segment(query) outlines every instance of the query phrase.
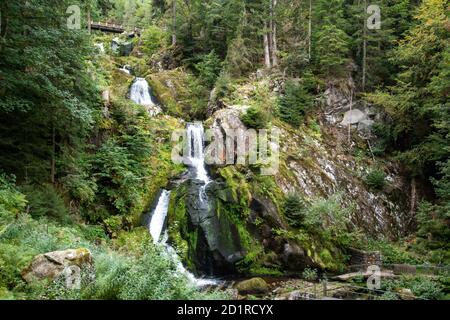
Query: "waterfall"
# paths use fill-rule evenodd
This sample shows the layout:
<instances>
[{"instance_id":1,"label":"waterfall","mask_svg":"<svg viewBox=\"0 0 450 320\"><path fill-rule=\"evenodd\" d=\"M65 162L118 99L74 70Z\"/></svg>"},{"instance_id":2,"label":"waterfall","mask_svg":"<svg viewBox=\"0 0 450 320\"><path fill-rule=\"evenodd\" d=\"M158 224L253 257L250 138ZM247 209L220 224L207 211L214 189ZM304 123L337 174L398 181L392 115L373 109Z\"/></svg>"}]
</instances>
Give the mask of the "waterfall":
<instances>
[{"instance_id":1,"label":"waterfall","mask_svg":"<svg viewBox=\"0 0 450 320\"><path fill-rule=\"evenodd\" d=\"M159 242L164 225L167 215L170 197L170 191L163 190L153 214L150 222L149 229L151 235L155 244Z\"/></svg>"},{"instance_id":2,"label":"waterfall","mask_svg":"<svg viewBox=\"0 0 450 320\"><path fill-rule=\"evenodd\" d=\"M184 274L190 281L190 282L199 287L209 286L216 285L220 283L220 281L213 279L197 278L183 266L181 260L173 247L168 244L168 235L167 228L164 232L163 238L161 236L167 216L170 198L170 191L163 190L158 200L157 206L154 210L148 227L154 243L164 246L166 252L170 258L174 260L177 266L177 270L180 274Z\"/></svg>"},{"instance_id":3,"label":"waterfall","mask_svg":"<svg viewBox=\"0 0 450 320\"><path fill-rule=\"evenodd\" d=\"M125 65L120 68L118 69L121 71L127 74L131 75L131 67L129 65Z\"/></svg>"},{"instance_id":4,"label":"waterfall","mask_svg":"<svg viewBox=\"0 0 450 320\"><path fill-rule=\"evenodd\" d=\"M149 88L148 82L143 78L136 78L136 79L131 87L130 94L130 99L134 101L136 103L142 105L149 106L153 106L156 104L152 99Z\"/></svg>"},{"instance_id":5,"label":"waterfall","mask_svg":"<svg viewBox=\"0 0 450 320\"><path fill-rule=\"evenodd\" d=\"M199 189L199 197L202 204L206 199L206 194L205 190L210 181L208 174L205 167L204 150L204 131L203 127L201 123L189 123L187 126L187 134L188 146L187 144L188 152L188 161L194 169L194 178L203 182L203 186Z\"/></svg>"}]
</instances>

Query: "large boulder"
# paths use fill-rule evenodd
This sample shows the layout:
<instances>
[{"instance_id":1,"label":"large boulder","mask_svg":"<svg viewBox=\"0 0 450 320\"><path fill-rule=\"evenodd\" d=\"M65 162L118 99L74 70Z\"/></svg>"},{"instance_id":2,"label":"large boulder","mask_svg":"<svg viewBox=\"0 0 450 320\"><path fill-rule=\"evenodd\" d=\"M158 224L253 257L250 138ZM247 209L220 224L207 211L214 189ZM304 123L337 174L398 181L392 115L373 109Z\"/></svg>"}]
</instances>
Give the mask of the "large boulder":
<instances>
[{"instance_id":1,"label":"large boulder","mask_svg":"<svg viewBox=\"0 0 450 320\"><path fill-rule=\"evenodd\" d=\"M358 109L354 109L349 111L344 114L344 118L342 122L341 123L342 126L345 126L357 124L365 120L367 120L365 113Z\"/></svg>"},{"instance_id":2,"label":"large boulder","mask_svg":"<svg viewBox=\"0 0 450 320\"><path fill-rule=\"evenodd\" d=\"M56 251L42 254L35 256L29 266L22 271L22 276L25 281L30 282L37 280L48 279L52 280L58 277L67 267L76 266L80 268L93 264L92 256L89 250L84 248L77 249L70 249L62 251Z\"/></svg>"},{"instance_id":3,"label":"large boulder","mask_svg":"<svg viewBox=\"0 0 450 320\"><path fill-rule=\"evenodd\" d=\"M119 38L114 38L111 43L111 49L114 53L119 55L122 56L129 56L133 50L133 43L129 41L125 41Z\"/></svg>"},{"instance_id":4,"label":"large boulder","mask_svg":"<svg viewBox=\"0 0 450 320\"><path fill-rule=\"evenodd\" d=\"M269 289L268 285L264 279L260 278L253 278L251 279L239 282L236 286L236 288L241 295L256 294L263 294L267 293Z\"/></svg>"}]
</instances>

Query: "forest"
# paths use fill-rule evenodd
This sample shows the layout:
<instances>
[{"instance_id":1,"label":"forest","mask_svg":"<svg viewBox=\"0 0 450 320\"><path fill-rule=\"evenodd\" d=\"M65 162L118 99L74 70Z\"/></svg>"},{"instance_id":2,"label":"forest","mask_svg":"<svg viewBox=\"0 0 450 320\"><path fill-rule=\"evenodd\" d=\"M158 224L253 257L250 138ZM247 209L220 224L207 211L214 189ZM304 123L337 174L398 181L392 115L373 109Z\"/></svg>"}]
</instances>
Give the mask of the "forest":
<instances>
[{"instance_id":1,"label":"forest","mask_svg":"<svg viewBox=\"0 0 450 320\"><path fill-rule=\"evenodd\" d=\"M444 0L32 0L0 2L0 300L113 300L264 299L293 300L330 298L356 300L448 300L450 296L450 1ZM279 158L276 173L265 175L266 162L260 160L250 164L206 164L207 134L222 135L229 130L280 132L279 145L268 153ZM186 164L173 162L174 133L184 132L189 153ZM260 135L256 149L264 143Z\"/></svg>"}]
</instances>

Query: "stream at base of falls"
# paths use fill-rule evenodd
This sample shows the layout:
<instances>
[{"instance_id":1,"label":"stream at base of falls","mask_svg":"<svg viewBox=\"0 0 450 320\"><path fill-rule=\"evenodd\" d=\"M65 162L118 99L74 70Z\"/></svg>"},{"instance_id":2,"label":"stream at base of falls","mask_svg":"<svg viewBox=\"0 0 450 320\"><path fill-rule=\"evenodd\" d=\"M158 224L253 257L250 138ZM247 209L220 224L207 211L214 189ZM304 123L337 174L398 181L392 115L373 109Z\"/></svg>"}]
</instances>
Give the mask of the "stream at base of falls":
<instances>
[{"instance_id":1,"label":"stream at base of falls","mask_svg":"<svg viewBox=\"0 0 450 320\"><path fill-rule=\"evenodd\" d=\"M167 253L177 264L177 268L178 272L187 276L190 281L199 287L212 286L219 285L222 281L215 279L197 278L184 267L174 248L168 244L168 235L166 223L168 210L170 199L170 191L163 190L158 200L158 202L151 216L149 227L149 231L155 243L164 246ZM193 179L200 181L202 185L200 188L198 196L201 203L207 207L207 198L205 190L207 185L211 180L208 175L205 165L204 158L204 131L201 123L189 123L187 127L188 153L187 162Z\"/></svg>"},{"instance_id":2,"label":"stream at base of falls","mask_svg":"<svg viewBox=\"0 0 450 320\"><path fill-rule=\"evenodd\" d=\"M155 244L163 246L169 257L176 263L178 272L185 275L192 283L199 287L220 285L221 281L216 279L197 278L183 266L181 260L173 247L168 244L168 235L167 228L164 228L167 217L168 208L170 199L170 191L163 190L151 218L149 226L149 231Z\"/></svg>"}]
</instances>

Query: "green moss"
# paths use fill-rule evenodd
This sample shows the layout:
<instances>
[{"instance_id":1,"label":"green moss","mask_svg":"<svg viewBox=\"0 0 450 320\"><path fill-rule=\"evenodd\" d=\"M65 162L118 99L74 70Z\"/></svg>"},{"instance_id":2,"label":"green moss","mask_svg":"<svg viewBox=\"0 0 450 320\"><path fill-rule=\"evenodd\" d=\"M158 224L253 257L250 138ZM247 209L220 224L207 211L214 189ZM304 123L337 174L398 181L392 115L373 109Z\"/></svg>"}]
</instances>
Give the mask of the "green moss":
<instances>
[{"instance_id":1,"label":"green moss","mask_svg":"<svg viewBox=\"0 0 450 320\"><path fill-rule=\"evenodd\" d=\"M259 266L253 266L249 269L248 273L253 276L282 276L283 274L283 272L278 269Z\"/></svg>"}]
</instances>

